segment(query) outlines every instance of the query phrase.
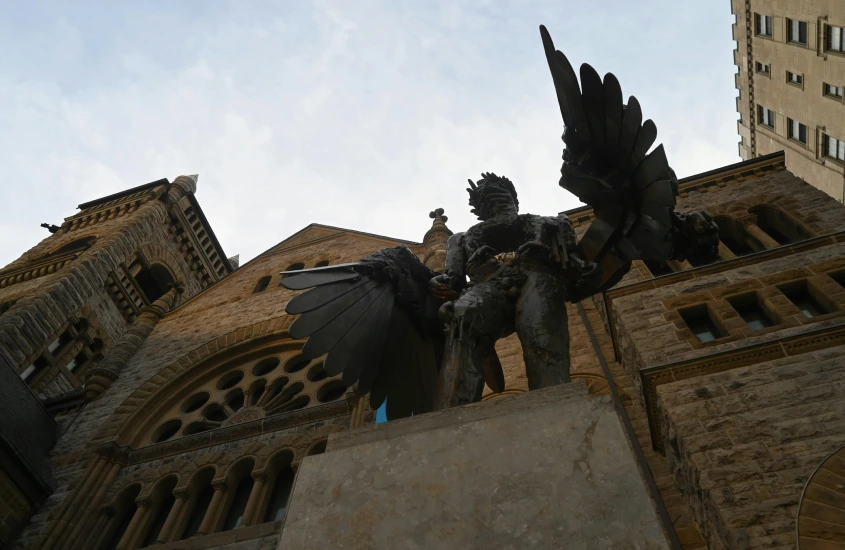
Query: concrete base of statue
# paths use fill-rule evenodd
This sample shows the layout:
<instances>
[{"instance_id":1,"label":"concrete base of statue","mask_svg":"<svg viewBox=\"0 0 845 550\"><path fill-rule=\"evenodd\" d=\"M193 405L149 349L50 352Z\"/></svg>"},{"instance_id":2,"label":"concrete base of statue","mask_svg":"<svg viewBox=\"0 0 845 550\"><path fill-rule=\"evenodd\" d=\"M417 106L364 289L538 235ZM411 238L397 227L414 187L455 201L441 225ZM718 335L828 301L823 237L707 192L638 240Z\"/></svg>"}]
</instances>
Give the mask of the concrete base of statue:
<instances>
[{"instance_id":1,"label":"concrete base of statue","mask_svg":"<svg viewBox=\"0 0 845 550\"><path fill-rule=\"evenodd\" d=\"M665 536L609 396L590 396L584 383L573 383L361 428L330 436L326 453L307 458L301 463L278 549L445 549L634 549L668 548Z\"/></svg>"}]
</instances>

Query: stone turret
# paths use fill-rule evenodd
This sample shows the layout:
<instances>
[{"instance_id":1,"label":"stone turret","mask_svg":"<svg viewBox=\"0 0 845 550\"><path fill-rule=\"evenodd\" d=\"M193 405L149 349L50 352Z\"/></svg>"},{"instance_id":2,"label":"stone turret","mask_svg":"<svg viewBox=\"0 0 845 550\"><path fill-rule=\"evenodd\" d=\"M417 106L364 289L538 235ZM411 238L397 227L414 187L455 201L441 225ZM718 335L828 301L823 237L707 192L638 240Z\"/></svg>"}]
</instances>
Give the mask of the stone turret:
<instances>
[{"instance_id":1,"label":"stone turret","mask_svg":"<svg viewBox=\"0 0 845 550\"><path fill-rule=\"evenodd\" d=\"M424 262L427 266L436 271L442 270L445 264L447 244L448 238L454 233L445 225L449 218L444 215L444 208L438 208L429 213L429 217L433 219L432 225L423 238Z\"/></svg>"}]
</instances>

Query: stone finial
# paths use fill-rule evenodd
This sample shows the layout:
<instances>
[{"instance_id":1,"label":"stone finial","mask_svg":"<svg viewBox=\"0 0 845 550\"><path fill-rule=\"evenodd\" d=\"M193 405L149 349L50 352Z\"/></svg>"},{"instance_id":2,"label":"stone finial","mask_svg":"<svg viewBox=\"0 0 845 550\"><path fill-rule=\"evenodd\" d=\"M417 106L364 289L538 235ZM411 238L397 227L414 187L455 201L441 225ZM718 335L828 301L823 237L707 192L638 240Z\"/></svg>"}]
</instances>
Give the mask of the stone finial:
<instances>
[{"instance_id":1,"label":"stone finial","mask_svg":"<svg viewBox=\"0 0 845 550\"><path fill-rule=\"evenodd\" d=\"M198 179L198 175L183 175L176 178L172 183L168 192L168 203L173 204L182 198L187 195L192 195L196 193Z\"/></svg>"},{"instance_id":2,"label":"stone finial","mask_svg":"<svg viewBox=\"0 0 845 550\"><path fill-rule=\"evenodd\" d=\"M448 221L448 217L444 215L445 210L442 208L438 208L433 211L429 213L429 217L435 220L436 224L437 218L441 219L444 223Z\"/></svg>"},{"instance_id":3,"label":"stone finial","mask_svg":"<svg viewBox=\"0 0 845 550\"><path fill-rule=\"evenodd\" d=\"M236 270L239 266L239 254L237 254L227 259L230 264L233 270Z\"/></svg>"},{"instance_id":4,"label":"stone finial","mask_svg":"<svg viewBox=\"0 0 845 550\"><path fill-rule=\"evenodd\" d=\"M439 236L441 240L445 241L452 233L446 225L448 217L444 215L444 208L438 208L429 213L429 217L433 219L433 222L431 227L424 237L423 242L427 244L434 239Z\"/></svg>"}]
</instances>

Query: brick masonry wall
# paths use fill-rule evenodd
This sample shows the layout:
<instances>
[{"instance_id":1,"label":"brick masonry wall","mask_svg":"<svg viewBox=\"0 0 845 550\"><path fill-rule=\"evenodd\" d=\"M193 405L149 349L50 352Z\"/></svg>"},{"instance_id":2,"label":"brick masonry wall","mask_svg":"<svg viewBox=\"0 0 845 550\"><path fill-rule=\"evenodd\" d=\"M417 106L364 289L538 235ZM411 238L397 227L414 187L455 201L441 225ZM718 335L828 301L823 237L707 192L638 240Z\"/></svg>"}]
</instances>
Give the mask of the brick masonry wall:
<instances>
[{"instance_id":1,"label":"brick masonry wall","mask_svg":"<svg viewBox=\"0 0 845 550\"><path fill-rule=\"evenodd\" d=\"M733 349L746 345L772 340L840 323L845 320L840 316L766 332L761 335L750 334L741 340L731 340L721 344L719 340L703 346L695 346L686 336L678 334L678 330L686 325L676 323L667 306L682 307L689 296L689 305L702 301L703 293L717 291L729 285L759 281L759 285L750 284L749 289L771 286L780 273L797 269L784 279L799 279L816 275L809 266L820 264L819 270L827 269L832 265L838 265L845 249L845 245L836 244L754 265L746 266L705 277L685 281L636 294L619 297L613 301L613 314L617 335L617 343L623 358L623 362L632 376L638 378L640 369L651 366L675 362ZM737 294L744 291L738 287Z\"/></svg>"},{"instance_id":2,"label":"brick masonry wall","mask_svg":"<svg viewBox=\"0 0 845 550\"><path fill-rule=\"evenodd\" d=\"M845 444L845 345L802 355L664 385L658 389L658 402L667 461L679 482L711 549L734 548L795 548L795 515L803 488L812 473L829 454Z\"/></svg>"},{"instance_id":3,"label":"brick masonry wall","mask_svg":"<svg viewBox=\"0 0 845 550\"><path fill-rule=\"evenodd\" d=\"M822 191L816 189L786 170L780 171L739 182L735 181L728 182L722 186L713 186L692 190L682 191L677 206L680 211L705 210L714 214L732 212L759 204L771 204L781 206L794 216L809 224L815 225L823 233L845 229L845 208L837 201Z\"/></svg>"},{"instance_id":4,"label":"brick masonry wall","mask_svg":"<svg viewBox=\"0 0 845 550\"><path fill-rule=\"evenodd\" d=\"M68 487L75 487L91 456L95 445L110 440L116 435L112 427L120 427L136 407L153 396L136 393L149 380L155 379L166 385L177 371L167 368L213 343L217 349L219 338L237 334L245 327L265 324L280 327L288 322L284 309L288 301L297 294L280 286L278 273L294 263L302 262L308 267L327 259L333 264L355 261L382 248L399 244L394 241L317 227L314 232L297 235L293 243L284 242L274 250L249 262L217 284L213 285L164 316L103 397L87 405L54 450L53 457L58 479L62 480L57 491L31 520L20 541L21 547L37 547L49 522L60 512L67 497L74 493ZM273 277L265 292L253 293L256 283L265 275ZM412 247L422 256L425 251L422 246Z\"/></svg>"}]
</instances>

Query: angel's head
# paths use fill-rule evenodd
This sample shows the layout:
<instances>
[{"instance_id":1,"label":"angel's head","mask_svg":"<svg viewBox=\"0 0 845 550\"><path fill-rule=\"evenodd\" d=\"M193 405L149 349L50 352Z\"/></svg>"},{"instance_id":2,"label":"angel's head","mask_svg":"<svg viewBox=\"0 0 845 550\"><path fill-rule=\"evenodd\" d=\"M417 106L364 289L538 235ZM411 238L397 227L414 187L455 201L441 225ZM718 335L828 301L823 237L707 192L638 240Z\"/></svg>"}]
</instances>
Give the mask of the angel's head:
<instances>
[{"instance_id":1,"label":"angel's head","mask_svg":"<svg viewBox=\"0 0 845 550\"><path fill-rule=\"evenodd\" d=\"M514 215L518 213L518 202L516 190L512 182L507 177L500 177L492 173L482 173L482 178L477 182L469 181L470 186L467 190L470 196L469 203L472 208L471 212L483 221L501 215Z\"/></svg>"}]
</instances>

